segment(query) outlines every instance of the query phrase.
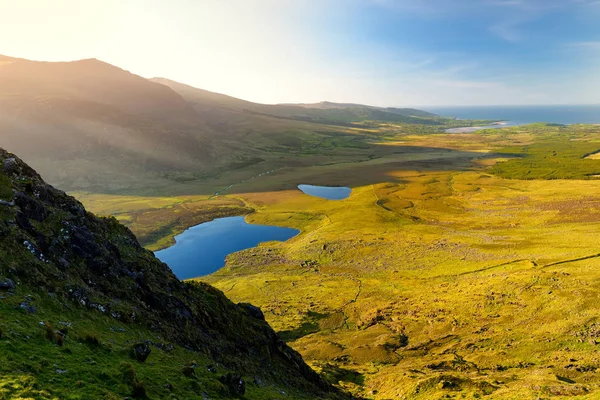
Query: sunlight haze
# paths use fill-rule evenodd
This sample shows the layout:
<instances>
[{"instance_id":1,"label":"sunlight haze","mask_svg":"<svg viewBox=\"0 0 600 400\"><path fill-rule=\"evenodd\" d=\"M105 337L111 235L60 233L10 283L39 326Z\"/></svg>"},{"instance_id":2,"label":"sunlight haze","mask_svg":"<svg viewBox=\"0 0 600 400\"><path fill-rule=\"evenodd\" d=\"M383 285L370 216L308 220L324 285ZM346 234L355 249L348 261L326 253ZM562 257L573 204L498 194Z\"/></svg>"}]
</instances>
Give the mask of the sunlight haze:
<instances>
[{"instance_id":1,"label":"sunlight haze","mask_svg":"<svg viewBox=\"0 0 600 400\"><path fill-rule=\"evenodd\" d=\"M0 54L43 61L63 61L87 58L97 58L148 78L164 77L205 89L257 102L278 103L331 101L368 103L382 106L502 104L567 104L600 103L600 81L596 77L600 61L600 36L595 28L600 12L600 3L590 0L449 1L445 0L408 1L402 0L221 0L129 1L29 0L17 1L0 0Z\"/></svg>"},{"instance_id":2,"label":"sunlight haze","mask_svg":"<svg viewBox=\"0 0 600 400\"><path fill-rule=\"evenodd\" d=\"M0 0L0 399L110 399L261 400L600 399L600 0Z\"/></svg>"}]
</instances>

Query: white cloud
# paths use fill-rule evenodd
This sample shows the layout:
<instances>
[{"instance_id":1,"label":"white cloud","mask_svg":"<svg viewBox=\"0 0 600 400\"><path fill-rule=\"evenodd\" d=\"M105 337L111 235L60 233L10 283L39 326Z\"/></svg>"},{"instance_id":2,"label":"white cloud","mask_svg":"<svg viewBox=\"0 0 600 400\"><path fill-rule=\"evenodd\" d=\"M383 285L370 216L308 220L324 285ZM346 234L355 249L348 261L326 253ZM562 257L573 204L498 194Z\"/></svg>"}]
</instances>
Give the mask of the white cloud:
<instances>
[{"instance_id":1,"label":"white cloud","mask_svg":"<svg viewBox=\"0 0 600 400\"><path fill-rule=\"evenodd\" d=\"M569 48L576 49L585 49L583 50L595 49L600 50L600 41L586 41L584 42L575 42L566 44L565 46Z\"/></svg>"}]
</instances>

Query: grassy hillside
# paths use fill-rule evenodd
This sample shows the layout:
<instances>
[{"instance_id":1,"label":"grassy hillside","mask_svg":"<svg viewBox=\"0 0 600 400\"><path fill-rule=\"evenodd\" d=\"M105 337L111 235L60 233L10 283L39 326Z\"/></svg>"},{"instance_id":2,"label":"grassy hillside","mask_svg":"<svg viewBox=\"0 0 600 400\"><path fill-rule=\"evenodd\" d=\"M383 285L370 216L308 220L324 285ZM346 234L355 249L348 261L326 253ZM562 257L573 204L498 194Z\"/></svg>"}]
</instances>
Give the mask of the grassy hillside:
<instances>
[{"instance_id":1,"label":"grassy hillside","mask_svg":"<svg viewBox=\"0 0 600 400\"><path fill-rule=\"evenodd\" d=\"M228 256L226 268L200 280L222 289L231 298L260 305L272 327L329 381L369 399L481 398L500 399L572 398L595 399L600 392L598 347L598 235L600 179L575 173L600 164L599 160L584 157L599 150L598 127L580 125L567 128L543 125L486 130L470 134L421 134L380 126L378 146L394 150L368 161L292 167L234 186L228 196L219 196L220 201L239 201L256 211L245 218L250 222L295 227L303 233L285 243L269 243ZM350 185L354 193L345 201L328 201L304 195L293 188L299 183ZM532 171L543 169L551 157L558 157L555 168L570 180L556 180L554 175L541 174L538 179L505 179L504 173L514 162L528 162ZM136 218L118 198L90 197L105 214L119 206L121 219ZM167 202L153 205L151 198L143 198L145 215L166 215ZM201 211L203 200L195 198L194 207ZM547 152L553 142L557 155Z\"/></svg>"},{"instance_id":2,"label":"grassy hillside","mask_svg":"<svg viewBox=\"0 0 600 400\"><path fill-rule=\"evenodd\" d=\"M71 62L41 62L18 59L11 59L0 67L0 90L3 97L11 95L36 98L41 96L46 97L73 98L103 104L109 104L126 112L150 116L155 119L193 119L195 116L189 104L172 90L111 65L95 59L82 60Z\"/></svg>"},{"instance_id":3,"label":"grassy hillside","mask_svg":"<svg viewBox=\"0 0 600 400\"><path fill-rule=\"evenodd\" d=\"M43 182L37 173L15 156L0 149L0 335L0 399L114 399L127 397L140 398L183 398L188 399L229 398L270 399L281 396L296 398L349 398L330 386L305 364L299 355L284 344L266 322L261 310L249 304L233 304L221 292L206 284L183 283L176 279L168 267L139 245L132 233L113 218L98 218L85 210L79 202Z\"/></svg>"},{"instance_id":4,"label":"grassy hillside","mask_svg":"<svg viewBox=\"0 0 600 400\"><path fill-rule=\"evenodd\" d=\"M206 91L163 78L155 78L151 81L163 84L171 88L196 106L197 110L201 111L206 108L213 108L217 105L228 109L280 118L318 123L323 124L344 125L357 122L370 121L399 122L414 124L441 125L445 121L436 115L419 110L413 109L386 108L355 104L348 104L325 102L313 104L289 104L269 105L252 103L227 96Z\"/></svg>"},{"instance_id":5,"label":"grassy hillside","mask_svg":"<svg viewBox=\"0 0 600 400\"><path fill-rule=\"evenodd\" d=\"M597 153L600 148L600 141L593 137L596 130L585 126L557 126L540 124L529 127L538 133L535 143L521 147L511 147L503 150L515 158L495 166L491 172L503 177L513 179L587 179L600 177L600 165L597 159L587 157L592 154Z\"/></svg>"},{"instance_id":6,"label":"grassy hillside","mask_svg":"<svg viewBox=\"0 0 600 400\"><path fill-rule=\"evenodd\" d=\"M430 131L441 130L445 126L435 119L408 117L373 108L323 110L298 107L260 105L197 89L165 80L154 82L94 59L71 62L39 62L5 57L0 65L0 145L18 153L50 182L68 190L88 191L97 193L166 194L181 193L189 182L222 181L221 174L250 169L240 180L291 164L320 162L308 160L306 156L365 157L358 150L369 145L371 124L364 119L387 119L415 124L431 124Z\"/></svg>"}]
</instances>

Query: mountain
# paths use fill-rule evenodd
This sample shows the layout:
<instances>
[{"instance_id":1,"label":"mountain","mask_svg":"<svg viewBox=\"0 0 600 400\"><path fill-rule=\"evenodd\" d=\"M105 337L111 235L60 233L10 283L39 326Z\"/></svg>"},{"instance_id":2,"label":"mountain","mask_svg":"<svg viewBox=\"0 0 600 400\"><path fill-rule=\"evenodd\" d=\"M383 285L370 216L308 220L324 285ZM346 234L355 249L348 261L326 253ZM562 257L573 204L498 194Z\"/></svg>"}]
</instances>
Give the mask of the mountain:
<instances>
[{"instance_id":1,"label":"mountain","mask_svg":"<svg viewBox=\"0 0 600 400\"><path fill-rule=\"evenodd\" d=\"M126 396L158 398L230 398L245 394L247 398L272 398L286 393L293 398L347 398L344 394L331 387L306 365L300 356L283 342L265 321L261 310L249 304L233 304L221 292L206 284L180 282L167 266L141 247L132 233L112 218L99 218L86 211L78 201L45 183L35 171L14 155L0 149L0 365L2 398L122 398Z\"/></svg>"},{"instance_id":2,"label":"mountain","mask_svg":"<svg viewBox=\"0 0 600 400\"><path fill-rule=\"evenodd\" d=\"M358 104L324 102L312 104L279 104L275 105L259 104L237 99L232 97L199 89L170 80L162 78L153 78L152 81L166 85L178 93L187 100L196 105L196 110L218 106L249 113L261 114L273 117L317 123L335 124L346 124L372 120L388 122L397 122L419 124L439 124L439 116L421 110L393 108L384 108Z\"/></svg>"},{"instance_id":3,"label":"mountain","mask_svg":"<svg viewBox=\"0 0 600 400\"><path fill-rule=\"evenodd\" d=\"M368 109L391 113L408 117L435 118L440 118L435 114L421 110L410 108L379 107L350 103L337 103L324 101L319 103L303 104L283 104L289 106L296 106L314 109Z\"/></svg>"},{"instance_id":4,"label":"mountain","mask_svg":"<svg viewBox=\"0 0 600 400\"><path fill-rule=\"evenodd\" d=\"M161 84L170 88L184 98L196 104L201 104L207 107L222 107L237 110L245 110L258 109L262 107L262 105L239 99L229 96L197 88L165 78L152 78L150 81Z\"/></svg>"},{"instance_id":5,"label":"mountain","mask_svg":"<svg viewBox=\"0 0 600 400\"><path fill-rule=\"evenodd\" d=\"M5 62L0 64L0 145L13 149L26 159L52 183L62 185L69 190L107 191L167 184L182 174L202 174L213 168L227 165L238 158L236 151L214 139L218 134L209 128L188 102L171 89L95 59L62 63L29 61L4 57Z\"/></svg>"},{"instance_id":6,"label":"mountain","mask_svg":"<svg viewBox=\"0 0 600 400\"><path fill-rule=\"evenodd\" d=\"M220 179L221 174L251 167L239 180L284 166L286 161L292 161L295 153L303 155L308 151L324 156L336 150L339 142L353 143L362 138L355 132L348 132L357 123L374 120L421 124L440 124L438 118L408 116L367 106L348 108L309 108L305 106L270 105L258 104L195 88L165 79L148 80L117 67L95 59L66 62L42 62L0 56L0 145L16 152L44 176L46 180L67 190L80 192L152 194L190 191L188 183ZM215 190L213 184L202 192L208 194ZM310 159L298 157L300 162L308 163Z\"/></svg>"},{"instance_id":7,"label":"mountain","mask_svg":"<svg viewBox=\"0 0 600 400\"><path fill-rule=\"evenodd\" d=\"M84 101L111 105L125 112L149 116L159 119L194 119L195 115L189 104L172 90L116 67L95 59L90 59L71 62L41 62L8 58L0 68L0 91L3 97L11 96L57 98L72 98Z\"/></svg>"}]
</instances>

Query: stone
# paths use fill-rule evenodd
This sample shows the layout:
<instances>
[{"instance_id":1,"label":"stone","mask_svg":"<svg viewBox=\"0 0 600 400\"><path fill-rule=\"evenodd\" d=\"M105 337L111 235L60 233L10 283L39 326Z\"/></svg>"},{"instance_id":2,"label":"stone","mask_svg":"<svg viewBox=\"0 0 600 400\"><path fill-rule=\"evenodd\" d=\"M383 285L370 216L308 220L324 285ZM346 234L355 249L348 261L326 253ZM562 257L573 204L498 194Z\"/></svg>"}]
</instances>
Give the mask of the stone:
<instances>
[{"instance_id":1,"label":"stone","mask_svg":"<svg viewBox=\"0 0 600 400\"><path fill-rule=\"evenodd\" d=\"M228 389L231 395L240 396L244 396L246 389L246 385L244 380L238 375L228 373L227 375L223 376L219 379Z\"/></svg>"},{"instance_id":2,"label":"stone","mask_svg":"<svg viewBox=\"0 0 600 400\"><path fill-rule=\"evenodd\" d=\"M151 352L151 349L149 344L142 342L141 342L132 346L132 357L136 359L137 361L142 363L146 361Z\"/></svg>"},{"instance_id":3,"label":"stone","mask_svg":"<svg viewBox=\"0 0 600 400\"><path fill-rule=\"evenodd\" d=\"M5 279L7 280L0 280L0 290L11 290L15 289L16 286L14 282L10 279Z\"/></svg>"},{"instance_id":4,"label":"stone","mask_svg":"<svg viewBox=\"0 0 600 400\"><path fill-rule=\"evenodd\" d=\"M17 162L15 158L8 158L4 160L4 172L8 174L10 174L16 172L18 166Z\"/></svg>"},{"instance_id":5,"label":"stone","mask_svg":"<svg viewBox=\"0 0 600 400\"><path fill-rule=\"evenodd\" d=\"M26 301L23 302L19 304L19 308L23 309L24 310L28 313L30 314L34 314L37 313L37 309L36 307L31 305Z\"/></svg>"}]
</instances>

